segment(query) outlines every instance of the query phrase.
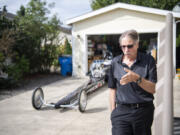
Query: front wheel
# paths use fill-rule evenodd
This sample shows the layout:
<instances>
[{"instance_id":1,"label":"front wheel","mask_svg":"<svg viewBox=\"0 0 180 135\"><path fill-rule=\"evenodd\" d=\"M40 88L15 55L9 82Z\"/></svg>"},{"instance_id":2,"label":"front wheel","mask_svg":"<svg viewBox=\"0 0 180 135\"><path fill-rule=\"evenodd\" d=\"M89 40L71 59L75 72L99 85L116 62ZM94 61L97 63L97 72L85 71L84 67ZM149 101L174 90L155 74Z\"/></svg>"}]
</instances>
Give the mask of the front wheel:
<instances>
[{"instance_id":1,"label":"front wheel","mask_svg":"<svg viewBox=\"0 0 180 135\"><path fill-rule=\"evenodd\" d=\"M36 88L33 92L32 97L32 105L35 109L39 110L42 106L44 101L44 94L42 88L38 87L40 88Z\"/></svg>"},{"instance_id":2,"label":"front wheel","mask_svg":"<svg viewBox=\"0 0 180 135\"><path fill-rule=\"evenodd\" d=\"M83 90L81 90L79 94L78 101L79 110L80 112L84 112L86 108L87 104L87 93L84 88Z\"/></svg>"}]
</instances>

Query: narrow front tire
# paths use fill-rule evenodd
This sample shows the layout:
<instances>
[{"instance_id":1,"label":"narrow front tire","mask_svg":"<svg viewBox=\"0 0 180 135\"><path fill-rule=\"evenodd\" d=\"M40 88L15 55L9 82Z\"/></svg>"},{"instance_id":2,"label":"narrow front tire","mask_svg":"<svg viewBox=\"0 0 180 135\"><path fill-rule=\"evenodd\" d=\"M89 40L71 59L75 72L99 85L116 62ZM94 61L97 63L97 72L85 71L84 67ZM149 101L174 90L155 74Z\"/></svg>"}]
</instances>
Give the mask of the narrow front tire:
<instances>
[{"instance_id":1,"label":"narrow front tire","mask_svg":"<svg viewBox=\"0 0 180 135\"><path fill-rule=\"evenodd\" d=\"M42 88L38 87L40 88L36 88L33 92L32 97L32 106L37 110L41 109L42 106L44 101L44 94Z\"/></svg>"},{"instance_id":2,"label":"narrow front tire","mask_svg":"<svg viewBox=\"0 0 180 135\"><path fill-rule=\"evenodd\" d=\"M79 111L81 112L85 112L85 111L87 104L87 93L84 88L83 90L81 90L78 97L78 101Z\"/></svg>"}]
</instances>

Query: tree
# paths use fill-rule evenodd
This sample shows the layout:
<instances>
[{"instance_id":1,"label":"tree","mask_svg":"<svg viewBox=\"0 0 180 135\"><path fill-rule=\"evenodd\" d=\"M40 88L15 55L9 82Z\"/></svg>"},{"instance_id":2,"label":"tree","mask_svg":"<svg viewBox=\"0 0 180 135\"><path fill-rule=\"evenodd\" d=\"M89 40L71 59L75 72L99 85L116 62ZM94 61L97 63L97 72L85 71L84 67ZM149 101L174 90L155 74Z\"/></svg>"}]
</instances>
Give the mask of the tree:
<instances>
[{"instance_id":1,"label":"tree","mask_svg":"<svg viewBox=\"0 0 180 135\"><path fill-rule=\"evenodd\" d=\"M0 88L5 86L6 82L3 81L1 77L1 72L8 74L8 78L11 78L17 83L28 73L34 73L44 71L42 72L49 70L52 65L54 60L58 59L58 55L56 50L57 46L54 41L55 41L59 33L59 26L60 22L55 15L51 18L48 18L47 15L49 12L45 2L41 2L41 0L32 0L28 3L27 7L21 6L19 11L17 13L17 17L13 20L9 20L7 16L7 11L5 5L2 9L0 16ZM7 66L7 60L10 60L9 64ZM7 82L11 82L8 79ZM52 8L52 3L51 6Z\"/></svg>"},{"instance_id":2,"label":"tree","mask_svg":"<svg viewBox=\"0 0 180 135\"><path fill-rule=\"evenodd\" d=\"M14 36L16 32L14 28L14 24L12 20L9 20L6 18L7 12L6 6L3 6L3 7L0 18L0 71L4 69L4 64L3 64L7 58L11 57L13 54L12 50L13 46L14 42L15 44L15 40Z\"/></svg>"},{"instance_id":3,"label":"tree","mask_svg":"<svg viewBox=\"0 0 180 135\"><path fill-rule=\"evenodd\" d=\"M17 15L20 16L25 16L25 8L22 4L19 11L17 11Z\"/></svg>"},{"instance_id":4,"label":"tree","mask_svg":"<svg viewBox=\"0 0 180 135\"><path fill-rule=\"evenodd\" d=\"M95 10L109 5L115 3L120 2L129 4L138 5L142 6L155 8L167 10L172 10L172 8L180 1L178 0L142 0L144 1L140 0L93 0L91 4L92 9Z\"/></svg>"},{"instance_id":5,"label":"tree","mask_svg":"<svg viewBox=\"0 0 180 135\"><path fill-rule=\"evenodd\" d=\"M3 74L7 74L4 76L2 75L0 78L0 88L4 88L9 87L13 85L18 82L29 69L29 65L28 60L23 57L19 57L19 55L15 50L14 52L14 48L16 41L16 37L18 34L19 33L17 29L16 28L16 24L15 20L9 20L7 16L7 11L5 7L6 6L4 6L0 19L0 75Z\"/></svg>"},{"instance_id":6,"label":"tree","mask_svg":"<svg viewBox=\"0 0 180 135\"><path fill-rule=\"evenodd\" d=\"M48 18L47 15L49 11L46 5L46 2L41 2L41 0L31 0L28 4L26 8L22 6L21 7L19 11L17 13L18 15L16 19L18 23L20 31L21 31L19 35L16 47L16 51L17 51L21 54L25 55L25 57L29 59L31 72L37 72L41 71L46 70L51 66L53 62L52 62L55 58L53 51L56 45L55 45L53 41L57 38L59 31L58 29L60 22L55 15L51 18ZM51 6L52 8L52 3Z\"/></svg>"},{"instance_id":7,"label":"tree","mask_svg":"<svg viewBox=\"0 0 180 135\"><path fill-rule=\"evenodd\" d=\"M94 10L107 6L117 2L114 1L116 0L93 0L91 6L93 10Z\"/></svg>"},{"instance_id":8,"label":"tree","mask_svg":"<svg viewBox=\"0 0 180 135\"><path fill-rule=\"evenodd\" d=\"M72 55L72 48L67 38L65 39L64 50L64 54L67 54Z\"/></svg>"}]
</instances>

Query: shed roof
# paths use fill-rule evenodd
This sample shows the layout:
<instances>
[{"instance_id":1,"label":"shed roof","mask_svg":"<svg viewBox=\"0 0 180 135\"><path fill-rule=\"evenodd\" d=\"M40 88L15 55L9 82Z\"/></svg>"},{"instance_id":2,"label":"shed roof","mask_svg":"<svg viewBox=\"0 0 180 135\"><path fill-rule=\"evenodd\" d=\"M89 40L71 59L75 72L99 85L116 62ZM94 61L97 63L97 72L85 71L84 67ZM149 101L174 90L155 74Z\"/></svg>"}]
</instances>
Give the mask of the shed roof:
<instances>
[{"instance_id":1,"label":"shed roof","mask_svg":"<svg viewBox=\"0 0 180 135\"><path fill-rule=\"evenodd\" d=\"M103 8L90 12L77 17L67 20L66 24L70 25L79 21L81 21L89 18L95 16L111 11L117 9L122 8L120 9L125 9L130 10L142 12L154 14L166 16L168 13L172 13L175 18L180 18L180 13L171 11L158 9L154 8L144 7L145 6L140 6L129 4L121 3L119 2Z\"/></svg>"}]
</instances>

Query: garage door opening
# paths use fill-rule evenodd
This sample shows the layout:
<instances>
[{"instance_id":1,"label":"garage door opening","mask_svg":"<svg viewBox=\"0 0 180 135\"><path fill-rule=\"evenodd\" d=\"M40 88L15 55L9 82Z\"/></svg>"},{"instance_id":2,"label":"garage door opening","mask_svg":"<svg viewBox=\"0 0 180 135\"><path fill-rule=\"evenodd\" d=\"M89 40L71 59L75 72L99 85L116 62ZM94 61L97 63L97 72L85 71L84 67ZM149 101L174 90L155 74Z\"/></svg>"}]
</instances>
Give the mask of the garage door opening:
<instances>
[{"instance_id":1,"label":"garage door opening","mask_svg":"<svg viewBox=\"0 0 180 135\"><path fill-rule=\"evenodd\" d=\"M114 57L121 54L122 52L121 48L119 46L119 40L120 34L118 35L89 35L87 36L88 42L88 69L89 71L89 67L93 61L94 60L98 60L103 59L103 51L107 49L108 51L112 52L113 56ZM156 33L143 33L139 34L140 39L139 44L139 51L150 54L157 60L157 38L158 34Z\"/></svg>"}]
</instances>

